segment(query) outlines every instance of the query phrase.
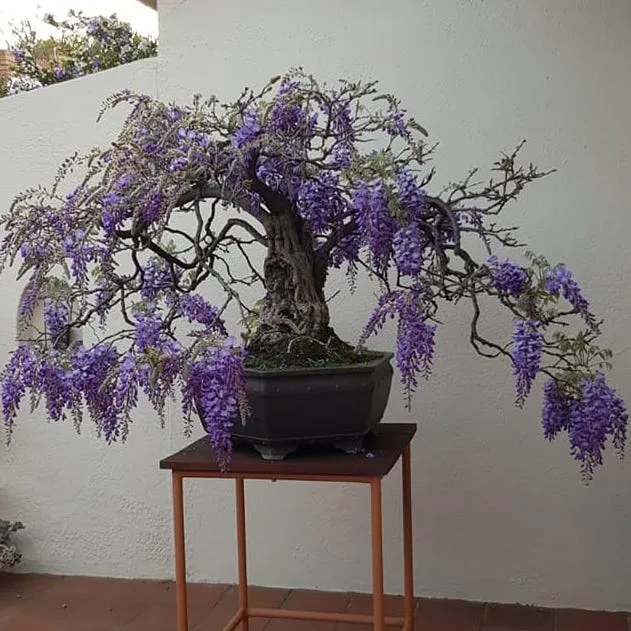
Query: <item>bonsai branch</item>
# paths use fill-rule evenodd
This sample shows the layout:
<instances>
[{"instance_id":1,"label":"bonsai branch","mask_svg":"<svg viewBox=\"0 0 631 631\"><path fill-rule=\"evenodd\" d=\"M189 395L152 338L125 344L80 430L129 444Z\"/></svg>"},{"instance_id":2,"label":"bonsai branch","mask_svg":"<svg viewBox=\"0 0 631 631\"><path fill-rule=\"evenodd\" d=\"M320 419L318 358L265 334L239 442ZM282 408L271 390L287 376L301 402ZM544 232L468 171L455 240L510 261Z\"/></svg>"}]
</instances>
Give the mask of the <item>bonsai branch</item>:
<instances>
[{"instance_id":1,"label":"bonsai branch","mask_svg":"<svg viewBox=\"0 0 631 631\"><path fill-rule=\"evenodd\" d=\"M236 227L240 227L251 235L256 241L265 246L269 245L268 244L267 238L259 232L245 220L238 218L230 218L210 244L205 249L204 254L207 256L214 252L222 241L227 238L230 231Z\"/></svg>"},{"instance_id":2,"label":"bonsai branch","mask_svg":"<svg viewBox=\"0 0 631 631\"><path fill-rule=\"evenodd\" d=\"M161 258L175 266L185 269L194 269L197 265L197 261L189 262L183 261L165 250L154 242L146 235L142 234L138 235L134 235L131 230L118 230L116 233L119 238L124 239L131 239L138 242L156 254Z\"/></svg>"}]
</instances>

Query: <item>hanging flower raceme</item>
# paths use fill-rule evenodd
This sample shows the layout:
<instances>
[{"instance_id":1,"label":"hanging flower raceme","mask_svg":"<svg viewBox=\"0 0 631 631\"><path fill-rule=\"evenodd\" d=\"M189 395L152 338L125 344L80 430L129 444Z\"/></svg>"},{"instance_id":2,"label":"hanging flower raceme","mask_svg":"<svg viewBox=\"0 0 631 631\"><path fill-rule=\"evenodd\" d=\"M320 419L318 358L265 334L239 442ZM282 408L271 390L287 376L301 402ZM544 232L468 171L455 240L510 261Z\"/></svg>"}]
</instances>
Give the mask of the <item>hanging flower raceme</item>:
<instances>
[{"instance_id":1,"label":"hanging flower raceme","mask_svg":"<svg viewBox=\"0 0 631 631\"><path fill-rule=\"evenodd\" d=\"M188 374L183 390L183 413L188 418L195 408L198 412L207 433L218 463L224 468L229 464L232 449L231 438L231 428L243 414L245 397L245 375L243 367L243 349L236 346L234 340L228 338L223 346L204 348L187 367Z\"/></svg>"},{"instance_id":2,"label":"hanging flower raceme","mask_svg":"<svg viewBox=\"0 0 631 631\"><path fill-rule=\"evenodd\" d=\"M411 217L418 217L422 215L425 209L425 196L424 192L419 186L416 178L412 172L408 169L402 169L397 176L397 180L398 198L402 208L409 212Z\"/></svg>"},{"instance_id":3,"label":"hanging flower raceme","mask_svg":"<svg viewBox=\"0 0 631 631\"><path fill-rule=\"evenodd\" d=\"M626 431L628 416L624 403L611 387L607 383L602 372L580 382L578 394L567 386L565 391L557 381L549 380L544 387L544 406L542 416L542 422L545 435L548 439L552 439L561 431L568 432L573 455L580 462L583 476L587 479L591 478L595 467L602 464L606 441L611 436L615 448L622 451L626 438Z\"/></svg>"},{"instance_id":4,"label":"hanging flower raceme","mask_svg":"<svg viewBox=\"0 0 631 631\"><path fill-rule=\"evenodd\" d=\"M496 288L511 295L519 295L527 288L529 281L529 277L525 270L520 266L514 262L507 259L501 261L495 256L490 256L487 260L490 266L492 279Z\"/></svg>"},{"instance_id":5,"label":"hanging flower raceme","mask_svg":"<svg viewBox=\"0 0 631 631\"><path fill-rule=\"evenodd\" d=\"M68 339L70 320L70 306L66 300L55 300L47 298L44 304L44 320L47 336L53 348L59 348L60 345L67 345Z\"/></svg>"},{"instance_id":6,"label":"hanging flower raceme","mask_svg":"<svg viewBox=\"0 0 631 631\"><path fill-rule=\"evenodd\" d=\"M417 221L412 220L409 224L398 229L393 236L393 248L394 258L398 271L403 275L415 276L421 271L422 263L422 254L426 242Z\"/></svg>"},{"instance_id":7,"label":"hanging flower raceme","mask_svg":"<svg viewBox=\"0 0 631 631\"><path fill-rule=\"evenodd\" d=\"M180 309L183 315L187 318L189 322L199 324L203 326L203 335L216 334L224 337L228 335L224 322L219 313L219 309L211 304L198 294L189 293L183 295L180 299Z\"/></svg>"},{"instance_id":8,"label":"hanging flower raceme","mask_svg":"<svg viewBox=\"0 0 631 631\"><path fill-rule=\"evenodd\" d=\"M242 149L254 143L261 132L261 126L258 119L257 109L251 108L245 112L242 123L233 134L231 140L233 147L240 149Z\"/></svg>"},{"instance_id":9,"label":"hanging flower raceme","mask_svg":"<svg viewBox=\"0 0 631 631\"><path fill-rule=\"evenodd\" d=\"M398 319L396 359L408 405L411 405L411 397L418 386L419 377L427 378L430 374L434 355L436 325L428 323L427 308L423 300L423 287L416 286L408 291L392 291L382 295L366 326L360 339L360 346L363 346L370 336L382 329L387 319Z\"/></svg>"},{"instance_id":10,"label":"hanging flower raceme","mask_svg":"<svg viewBox=\"0 0 631 631\"><path fill-rule=\"evenodd\" d=\"M5 427L9 436L11 435L16 416L20 407L21 401L27 390L32 388L37 384L38 358L33 348L25 342L18 346L5 366L1 380L1 387L2 409Z\"/></svg>"},{"instance_id":11,"label":"hanging flower raceme","mask_svg":"<svg viewBox=\"0 0 631 631\"><path fill-rule=\"evenodd\" d=\"M530 393L534 381L540 370L544 339L538 328L537 323L532 321L517 320L513 336L514 346L512 354L513 362L513 370L516 380L517 405L522 405Z\"/></svg>"},{"instance_id":12,"label":"hanging flower raceme","mask_svg":"<svg viewBox=\"0 0 631 631\"><path fill-rule=\"evenodd\" d=\"M595 319L590 310L589 302L585 299L578 284L572 277L571 271L564 264L560 264L546 271L545 280L545 288L551 295L556 296L562 295L590 326L595 327L596 325Z\"/></svg>"},{"instance_id":13,"label":"hanging flower raceme","mask_svg":"<svg viewBox=\"0 0 631 631\"><path fill-rule=\"evenodd\" d=\"M340 217L347 211L347 203L340 191L339 178L333 174L325 172L319 174L313 178L305 181L300 185L297 195L297 208L303 218L308 221L312 231L316 234L324 234L338 226Z\"/></svg>"},{"instance_id":14,"label":"hanging flower raceme","mask_svg":"<svg viewBox=\"0 0 631 631\"><path fill-rule=\"evenodd\" d=\"M368 247L368 255L372 265L377 273L384 273L392 256L393 239L396 228L396 223L389 210L383 181L379 179L369 183L360 180L352 193L352 200L351 205L357 219L358 230L362 237L363 243Z\"/></svg>"}]
</instances>

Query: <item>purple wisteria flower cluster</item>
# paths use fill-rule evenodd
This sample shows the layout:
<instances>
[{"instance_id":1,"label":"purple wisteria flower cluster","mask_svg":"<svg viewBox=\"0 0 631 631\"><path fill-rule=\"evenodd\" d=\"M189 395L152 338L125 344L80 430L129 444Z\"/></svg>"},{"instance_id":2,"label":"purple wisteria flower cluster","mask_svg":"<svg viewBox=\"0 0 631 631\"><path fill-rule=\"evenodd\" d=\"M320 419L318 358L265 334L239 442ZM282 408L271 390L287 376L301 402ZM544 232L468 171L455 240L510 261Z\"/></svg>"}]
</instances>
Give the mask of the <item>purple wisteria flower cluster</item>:
<instances>
[{"instance_id":1,"label":"purple wisteria flower cluster","mask_svg":"<svg viewBox=\"0 0 631 631\"><path fill-rule=\"evenodd\" d=\"M506 358L515 377L516 403L522 407L540 377L545 381L542 420L546 438L568 433L571 451L588 477L601 462L608 438L620 452L625 444L627 416L623 402L604 379L612 352L596 345L601 325L568 268L525 251L514 261L495 251L519 246L514 229L502 227L496 218L525 187L548 173L519 163L520 146L493 165L491 179L480 185L469 175L437 195L432 193L434 172L426 166L434 149L424 140L427 134L392 95L378 93L376 83L342 81L330 88L300 70L292 70L256 91L246 88L234 103L198 97L184 107L125 91L108 98L103 111L120 105L130 107L127 119L116 140L104 150L67 160L51 188L36 187L19 196L2 220L5 235L0 247L0 262L31 276L21 310L29 314L52 278L61 275L70 287L63 300L47 298L44 334L19 345L2 373L2 404L5 424L10 436L23 398L29 391L35 404L42 398L52 420L71 416L78 426L85 409L108 442L123 439L142 395L162 414L167 400L179 396L186 420L199 416L221 463L229 464L232 425L247 420L246 374L248 367L288 367L365 362L368 340L392 320L397 331L396 362L408 406L422 379L429 377L440 340L439 311L448 303L467 302L473 315L466 336L481 356ZM375 308L356 346L341 341L332 328L325 288L328 275L345 267L351 282L371 280L377 289ZM494 340L482 334L482 298L493 298L515 324L512 338ZM87 324L101 326L95 342L54 343L65 331L83 331ZM247 326L238 344L229 330L236 317ZM68 191L65 178L71 171L85 174L79 185ZM90 37L101 37L108 25L98 20L88 26ZM249 288L261 284L261 295Z\"/></svg>"},{"instance_id":2,"label":"purple wisteria flower cluster","mask_svg":"<svg viewBox=\"0 0 631 631\"><path fill-rule=\"evenodd\" d=\"M28 20L13 27L13 46L11 50L14 62L13 72L6 85L0 86L0 96L13 94L72 79L134 61L155 56L157 52L157 40L136 33L128 23L119 19L116 15L89 17L80 12L70 10L66 19L59 21L50 14L43 15L43 23L55 29L50 37L40 38Z\"/></svg>"}]
</instances>

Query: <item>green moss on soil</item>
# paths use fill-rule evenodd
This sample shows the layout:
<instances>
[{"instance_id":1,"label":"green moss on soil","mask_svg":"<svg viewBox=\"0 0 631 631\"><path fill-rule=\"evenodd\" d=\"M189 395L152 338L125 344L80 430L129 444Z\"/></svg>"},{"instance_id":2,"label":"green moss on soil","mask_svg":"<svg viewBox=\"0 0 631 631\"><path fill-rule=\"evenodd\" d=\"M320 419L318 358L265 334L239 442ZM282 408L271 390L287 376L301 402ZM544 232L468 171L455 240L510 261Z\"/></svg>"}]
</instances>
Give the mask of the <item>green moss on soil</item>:
<instances>
[{"instance_id":1,"label":"green moss on soil","mask_svg":"<svg viewBox=\"0 0 631 631\"><path fill-rule=\"evenodd\" d=\"M326 367L352 365L372 361L381 357L381 353L365 350L359 351L354 347L338 338L334 331L330 330L325 333L316 337L312 336L280 336L276 335L267 342L260 339L252 342L248 347L248 354L245 364L246 368L257 370L270 370L304 368Z\"/></svg>"}]
</instances>

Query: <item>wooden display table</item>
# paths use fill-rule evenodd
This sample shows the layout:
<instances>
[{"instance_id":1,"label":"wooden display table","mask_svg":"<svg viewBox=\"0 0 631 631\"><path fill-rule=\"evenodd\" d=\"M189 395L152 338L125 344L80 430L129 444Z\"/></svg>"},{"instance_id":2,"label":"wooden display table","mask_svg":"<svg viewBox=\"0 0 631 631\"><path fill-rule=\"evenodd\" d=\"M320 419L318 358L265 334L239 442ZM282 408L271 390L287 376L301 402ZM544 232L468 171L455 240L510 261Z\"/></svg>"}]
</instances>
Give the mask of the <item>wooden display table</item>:
<instances>
[{"instance_id":1,"label":"wooden display table","mask_svg":"<svg viewBox=\"0 0 631 631\"><path fill-rule=\"evenodd\" d=\"M401 625L402 631L413 631L414 592L413 580L411 481L410 442L416 431L416 424L401 424L381 423L365 441L365 454L349 455L338 451L306 450L300 451L282 461L265 461L253 450L235 450L229 471L221 472L215 461L207 438L202 438L160 462L160 468L172 470L174 523L177 631L188 631L185 554L183 478L232 478L236 484L236 513L239 609L222 631L232 631L240 627L241 631L248 631L250 618L271 618L372 624L373 631L384 631L386 625ZM250 607L248 601L245 502L244 483L246 479L285 480L328 482L367 483L371 488L373 615L366 615ZM384 613L382 530L382 499L381 482L400 458L402 459L404 580L404 617L386 617Z\"/></svg>"}]
</instances>

